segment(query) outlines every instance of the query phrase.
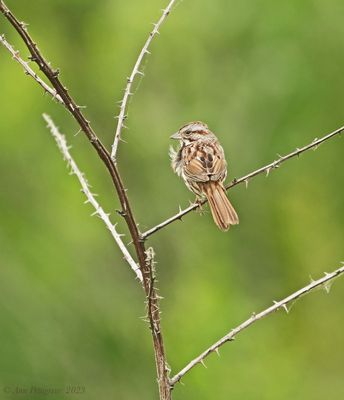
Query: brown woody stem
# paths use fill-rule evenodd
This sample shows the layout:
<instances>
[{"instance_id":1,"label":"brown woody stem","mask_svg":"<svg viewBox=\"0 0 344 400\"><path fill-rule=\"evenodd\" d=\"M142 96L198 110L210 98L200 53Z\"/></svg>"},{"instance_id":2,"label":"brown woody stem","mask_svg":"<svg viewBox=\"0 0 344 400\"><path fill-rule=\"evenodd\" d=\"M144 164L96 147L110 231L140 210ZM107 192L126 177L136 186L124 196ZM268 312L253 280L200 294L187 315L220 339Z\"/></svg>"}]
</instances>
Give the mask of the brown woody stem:
<instances>
[{"instance_id":1,"label":"brown woody stem","mask_svg":"<svg viewBox=\"0 0 344 400\"><path fill-rule=\"evenodd\" d=\"M45 59L38 48L37 44L31 38L24 23L19 21L2 0L0 0L0 11L12 25L21 37L30 52L32 61L36 62L42 72L47 78L62 100L65 107L71 114L87 137L94 148L105 165L111 177L122 207L122 213L130 232L139 264L143 277L143 285L146 296L149 299L148 304L148 316L153 342L156 364L159 389L161 400L167 400L171 399L171 393L168 375L168 371L163 340L160 324L158 296L153 284L153 275L151 264L146 262L146 251L144 243L141 238L120 174L108 151L97 136L90 123L85 117L76 103L69 93L67 88L63 85L59 78L59 70L53 70L50 65Z\"/></svg>"}]
</instances>

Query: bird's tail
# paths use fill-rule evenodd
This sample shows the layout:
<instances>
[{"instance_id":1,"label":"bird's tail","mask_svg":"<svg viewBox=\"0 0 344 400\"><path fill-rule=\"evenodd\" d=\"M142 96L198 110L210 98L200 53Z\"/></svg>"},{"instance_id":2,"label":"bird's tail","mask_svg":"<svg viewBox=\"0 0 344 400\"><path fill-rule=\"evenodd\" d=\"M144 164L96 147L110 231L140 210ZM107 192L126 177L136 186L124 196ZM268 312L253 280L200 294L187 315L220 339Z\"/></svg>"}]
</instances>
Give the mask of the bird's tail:
<instances>
[{"instance_id":1,"label":"bird's tail","mask_svg":"<svg viewBox=\"0 0 344 400\"><path fill-rule=\"evenodd\" d=\"M235 225L239 223L239 219L237 214L234 208L227 197L225 189L222 183L218 182L208 182L203 185L204 192L208 200L211 211L214 221L219 228L223 231L227 231L231 225Z\"/></svg>"}]
</instances>

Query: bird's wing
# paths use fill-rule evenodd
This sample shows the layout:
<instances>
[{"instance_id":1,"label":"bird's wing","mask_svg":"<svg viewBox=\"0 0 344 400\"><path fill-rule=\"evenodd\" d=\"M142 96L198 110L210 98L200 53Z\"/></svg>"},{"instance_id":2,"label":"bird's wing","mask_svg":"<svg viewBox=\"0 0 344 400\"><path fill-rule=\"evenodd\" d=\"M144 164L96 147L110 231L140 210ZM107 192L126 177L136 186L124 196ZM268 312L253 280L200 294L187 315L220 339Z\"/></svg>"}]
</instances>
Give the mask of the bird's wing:
<instances>
[{"instance_id":1,"label":"bird's wing","mask_svg":"<svg viewBox=\"0 0 344 400\"><path fill-rule=\"evenodd\" d=\"M205 143L207 144L187 145L184 151L185 162L184 165L184 173L187 178L200 182L215 181L222 181L226 178L227 165L222 147L217 143Z\"/></svg>"}]
</instances>

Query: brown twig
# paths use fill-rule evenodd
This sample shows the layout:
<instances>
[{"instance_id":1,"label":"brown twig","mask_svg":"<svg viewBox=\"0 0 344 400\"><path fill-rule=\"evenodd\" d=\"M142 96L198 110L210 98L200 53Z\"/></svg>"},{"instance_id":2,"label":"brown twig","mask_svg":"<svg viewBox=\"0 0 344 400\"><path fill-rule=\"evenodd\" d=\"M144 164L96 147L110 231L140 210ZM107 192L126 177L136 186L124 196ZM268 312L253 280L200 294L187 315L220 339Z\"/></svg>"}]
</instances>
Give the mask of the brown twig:
<instances>
[{"instance_id":1,"label":"brown twig","mask_svg":"<svg viewBox=\"0 0 344 400\"><path fill-rule=\"evenodd\" d=\"M140 256L140 265L144 265L144 248L140 240L138 230L130 206L127 195L117 168L112 161L109 153L97 136L91 126L89 121L85 117L76 103L70 95L67 88L60 82L58 70L53 70L50 65L41 54L37 46L27 32L26 26L23 22L19 22L12 12L8 8L2 0L0 2L0 10L16 30L22 38L28 49L31 55L31 59L37 63L40 69L50 82L61 98L65 106L69 111L77 122L82 130L86 135L92 145L95 149L107 168L110 174L119 197L122 208L123 215L125 218L131 233L135 247Z\"/></svg>"},{"instance_id":2,"label":"brown twig","mask_svg":"<svg viewBox=\"0 0 344 400\"><path fill-rule=\"evenodd\" d=\"M319 139L318 138L314 139L311 143L301 148L298 148L294 151L284 156L279 156L279 158L271 163L249 173L241 178L235 179L229 184L226 187L226 191L227 190L239 184L244 183L247 185L250 179L254 177L263 173L269 174L272 170L277 168L284 162L290 159L300 155L305 152L311 149L315 149L324 142L338 135L344 131L344 125L336 130L326 135ZM196 209L199 207L199 203L195 203L180 211L176 214L150 229L141 234L142 241L144 240L161 229L172 223L177 220L181 220L183 216ZM204 204L208 201L204 200L201 204Z\"/></svg>"},{"instance_id":3,"label":"brown twig","mask_svg":"<svg viewBox=\"0 0 344 400\"><path fill-rule=\"evenodd\" d=\"M142 273L137 263L135 262L121 238L124 234L119 234L116 230L116 226L112 223L107 213L103 209L95 198L95 196L91 191L87 180L82 172L81 172L69 151L69 147L66 141L65 136L60 133L58 128L49 115L43 113L43 117L62 154L64 159L71 169L72 174L76 175L82 187L82 191L87 199L85 203L89 203L94 207L95 211L92 215L98 215L103 221L110 232L121 251L125 259L140 281L143 281Z\"/></svg>"},{"instance_id":4,"label":"brown twig","mask_svg":"<svg viewBox=\"0 0 344 400\"><path fill-rule=\"evenodd\" d=\"M79 125L81 129L85 134L103 162L111 176L115 188L122 207L121 213L125 220L130 232L139 264L143 277L143 284L146 296L151 292L152 272L146 265L146 250L133 215L127 194L117 167L111 158L110 154L97 136L90 124L81 111L80 107L76 103L69 93L67 89L61 82L59 78L59 70L53 70L50 65L45 59L38 48L37 44L33 41L27 30L25 23L19 21L12 12L5 4L3 0L0 0L0 11L16 30L23 40L31 55L31 60L37 63L40 69L60 96L65 106ZM168 371L163 340L160 325L160 319L155 319L158 314L154 311L160 307L157 301L157 296L152 296L151 307L148 307L148 315L152 336L155 355L159 389L161 400L170 400L171 394L168 377Z\"/></svg>"},{"instance_id":5,"label":"brown twig","mask_svg":"<svg viewBox=\"0 0 344 400\"><path fill-rule=\"evenodd\" d=\"M170 13L173 6L176 0L171 0L166 8L163 12L160 18L150 33L148 38L139 54L131 74L127 79L127 83L122 101L120 103L120 111L117 124L113 145L112 146L111 157L115 162L117 153L119 141L121 140L121 133L124 126L124 122L126 118L126 111L129 98L131 94L132 85L136 76L139 75L143 76L144 75L140 68L145 55L149 53L148 49L152 41L157 34L159 34L159 30L161 26L167 17Z\"/></svg>"},{"instance_id":6,"label":"brown twig","mask_svg":"<svg viewBox=\"0 0 344 400\"><path fill-rule=\"evenodd\" d=\"M330 283L332 283L334 279L338 277L344 273L344 266L331 273L325 273L325 276L315 281L297 291L280 301L273 301L274 304L261 312L257 314L253 313L248 319L237 327L233 329L228 333L190 362L169 381L172 387L183 378L182 377L198 364L204 364L204 359L212 353L217 352L220 347L226 343L234 340L237 335L251 325L278 310L281 309L288 311L287 305L292 302L309 293L315 289L323 285L327 293L330 291Z\"/></svg>"}]
</instances>

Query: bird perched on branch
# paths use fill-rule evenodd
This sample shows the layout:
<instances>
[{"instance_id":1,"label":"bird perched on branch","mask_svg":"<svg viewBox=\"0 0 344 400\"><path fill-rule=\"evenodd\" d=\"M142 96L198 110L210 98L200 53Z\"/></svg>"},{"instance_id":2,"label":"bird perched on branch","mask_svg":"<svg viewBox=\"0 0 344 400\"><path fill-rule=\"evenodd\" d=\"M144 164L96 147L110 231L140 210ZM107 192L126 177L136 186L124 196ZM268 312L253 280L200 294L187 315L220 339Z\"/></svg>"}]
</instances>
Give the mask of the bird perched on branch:
<instances>
[{"instance_id":1,"label":"bird perched on branch","mask_svg":"<svg viewBox=\"0 0 344 400\"><path fill-rule=\"evenodd\" d=\"M170 150L170 155L172 168L178 176L182 177L186 185L196 196L198 202L202 201L205 197L208 200L214 221L221 230L227 231L231 225L235 225L239 223L239 218L234 208L227 197L225 188L223 183L226 178L227 172L227 164L223 149L214 133L209 130L208 126L204 123L199 121L195 121L182 126L179 131L172 135L170 139L175 139L180 141L180 148L176 151L171 145Z\"/></svg>"}]
</instances>

